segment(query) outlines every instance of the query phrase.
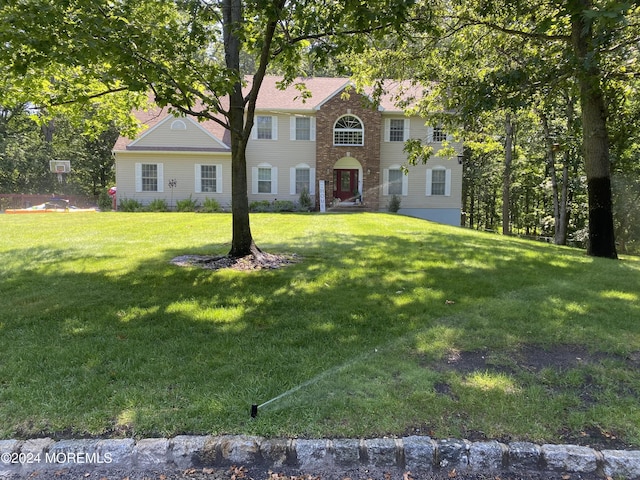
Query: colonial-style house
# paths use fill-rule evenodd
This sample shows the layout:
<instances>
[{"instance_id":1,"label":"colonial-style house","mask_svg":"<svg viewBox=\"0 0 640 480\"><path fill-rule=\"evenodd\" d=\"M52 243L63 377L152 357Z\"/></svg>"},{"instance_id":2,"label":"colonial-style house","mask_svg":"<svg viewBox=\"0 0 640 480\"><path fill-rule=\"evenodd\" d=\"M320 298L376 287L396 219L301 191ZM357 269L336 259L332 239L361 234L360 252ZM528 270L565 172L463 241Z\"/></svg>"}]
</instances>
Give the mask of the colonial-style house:
<instances>
[{"instance_id":1,"label":"colonial-style house","mask_svg":"<svg viewBox=\"0 0 640 480\"><path fill-rule=\"evenodd\" d=\"M278 89L278 77L266 77L257 102L254 130L246 152L249 201L299 200L301 191L306 188L318 210L328 210L337 205L357 205L365 211L387 211L390 200L395 195L400 198L400 213L446 224L460 225L462 166L457 155L450 157L433 157L424 165L410 166L406 175L400 167L408 163L403 148L406 139L415 138L429 144L437 151L446 139L461 156L462 144L455 142L438 126L428 126L419 116L408 116L396 106L392 95L383 96L377 108L372 108L369 102L354 90L348 78L309 78L303 80L310 97L292 86L285 90ZM214 198L225 208L231 205L231 159L229 133L215 121L199 122L189 117L175 117L164 108L137 113L139 119L147 128L135 139L119 138L114 148L118 200L134 199L146 205L154 199L177 200L191 197L201 203L208 197Z\"/></svg>"}]
</instances>

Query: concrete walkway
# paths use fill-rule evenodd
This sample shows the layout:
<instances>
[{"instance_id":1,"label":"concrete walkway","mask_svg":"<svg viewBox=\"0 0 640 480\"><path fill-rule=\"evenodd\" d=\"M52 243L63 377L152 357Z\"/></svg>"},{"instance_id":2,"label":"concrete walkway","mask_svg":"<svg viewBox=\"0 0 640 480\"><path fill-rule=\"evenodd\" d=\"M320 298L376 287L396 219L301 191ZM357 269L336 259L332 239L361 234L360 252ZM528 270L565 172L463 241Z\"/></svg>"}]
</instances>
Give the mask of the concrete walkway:
<instances>
[{"instance_id":1,"label":"concrete walkway","mask_svg":"<svg viewBox=\"0 0 640 480\"><path fill-rule=\"evenodd\" d=\"M177 436L173 438L127 439L52 440L48 438L0 441L0 478L25 478L35 475L46 478L63 469L70 471L95 468L101 471L156 470L164 468L181 469L219 467L233 465L258 466L276 471L280 468L294 469L301 474L308 472L336 472L365 467L373 472L390 472L393 478L402 478L402 472L411 471L413 478L451 471L464 472L493 473L536 472L554 474L577 474L594 477L622 479L640 479L640 451L606 450L599 451L591 448L571 445L539 445L525 442L501 443L494 441L473 442L455 439L436 440L423 436L413 436L402 438L352 439L268 439L251 436Z\"/></svg>"}]
</instances>

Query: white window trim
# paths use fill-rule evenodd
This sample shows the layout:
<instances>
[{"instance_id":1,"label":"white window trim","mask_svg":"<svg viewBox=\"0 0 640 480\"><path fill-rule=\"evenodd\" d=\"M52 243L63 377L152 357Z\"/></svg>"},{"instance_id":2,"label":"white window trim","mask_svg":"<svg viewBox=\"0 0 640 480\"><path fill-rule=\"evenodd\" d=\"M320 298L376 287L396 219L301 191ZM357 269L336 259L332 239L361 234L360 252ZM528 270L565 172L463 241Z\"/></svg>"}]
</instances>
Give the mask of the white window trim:
<instances>
[{"instance_id":1,"label":"white window trim","mask_svg":"<svg viewBox=\"0 0 640 480\"><path fill-rule=\"evenodd\" d=\"M312 116L297 116L295 115L290 117L290 141L316 141L316 118ZM297 132L296 125L296 118L310 118L310 140L298 140L296 137Z\"/></svg>"},{"instance_id":2,"label":"white window trim","mask_svg":"<svg viewBox=\"0 0 640 480\"><path fill-rule=\"evenodd\" d=\"M441 143L441 141L434 141L434 126L430 126L428 127L427 128L427 135L426 142L429 143ZM446 133L446 141L450 142L453 141L453 135L445 131Z\"/></svg>"},{"instance_id":3,"label":"white window trim","mask_svg":"<svg viewBox=\"0 0 640 480\"><path fill-rule=\"evenodd\" d=\"M270 164L266 163L262 163L257 166L252 168L252 194L264 195L271 194L278 194L278 184L277 180L278 176L278 167L275 167ZM271 169L271 190L269 193L263 192L259 192L258 183L259 168L267 168Z\"/></svg>"},{"instance_id":4,"label":"white window trim","mask_svg":"<svg viewBox=\"0 0 640 480\"><path fill-rule=\"evenodd\" d=\"M278 117L273 115L262 115L256 114L254 119L254 123L252 129L251 137L253 140L268 141L276 141L278 136ZM271 139L258 139L258 128L257 124L258 117L271 117Z\"/></svg>"},{"instance_id":5,"label":"white window trim","mask_svg":"<svg viewBox=\"0 0 640 480\"><path fill-rule=\"evenodd\" d=\"M185 122L184 121L180 119L175 119L171 124L170 129L173 130L179 130L183 131L187 130L187 126Z\"/></svg>"},{"instance_id":6,"label":"white window trim","mask_svg":"<svg viewBox=\"0 0 640 480\"><path fill-rule=\"evenodd\" d=\"M309 183L310 181L309 190L309 195L315 195L315 176L316 172L315 169L306 164L299 164L294 167L290 168L290 195L298 195L296 192L296 169L310 169L310 175Z\"/></svg>"},{"instance_id":7,"label":"white window trim","mask_svg":"<svg viewBox=\"0 0 640 480\"><path fill-rule=\"evenodd\" d=\"M195 164L195 192L199 193L212 194L210 193L218 194L223 193L222 164ZM201 167L204 165L212 165L216 167L216 192L202 192L201 175Z\"/></svg>"},{"instance_id":8,"label":"white window trim","mask_svg":"<svg viewBox=\"0 0 640 480\"><path fill-rule=\"evenodd\" d=\"M427 169L426 174L426 196L438 196L451 197L451 170L441 166L437 166L431 169ZM432 195L432 174L433 170L445 171L445 191L444 195Z\"/></svg>"},{"instance_id":9,"label":"white window trim","mask_svg":"<svg viewBox=\"0 0 640 480\"><path fill-rule=\"evenodd\" d=\"M383 196L389 196L389 170L401 170L401 165L391 165L390 167L383 170ZM408 196L408 173L402 172L402 196Z\"/></svg>"},{"instance_id":10,"label":"white window trim","mask_svg":"<svg viewBox=\"0 0 640 480\"><path fill-rule=\"evenodd\" d=\"M333 146L348 146L346 147L352 146L356 147L365 145L365 128L364 123L360 117L351 113L347 113L349 114L342 115L336 119L333 126L332 133L333 142ZM358 144L347 143L347 144L340 143L336 143L335 140L336 126L339 121L343 118L348 116L356 118L360 123L362 127L362 130L357 130L353 129L346 131L351 131L355 132L357 131L361 131L362 135L362 142Z\"/></svg>"},{"instance_id":11,"label":"white window trim","mask_svg":"<svg viewBox=\"0 0 640 480\"><path fill-rule=\"evenodd\" d=\"M140 162L135 164L135 189L136 193L164 193L163 163L151 162ZM149 165L157 165L157 174L158 188L155 192L149 191L142 191L142 164Z\"/></svg>"},{"instance_id":12,"label":"white window trim","mask_svg":"<svg viewBox=\"0 0 640 480\"><path fill-rule=\"evenodd\" d=\"M391 142L390 136L391 130L390 128L391 124L391 120L400 120L400 118L386 118L384 128L384 142L399 143L401 142ZM404 120L403 133L403 142L407 141L410 136L410 119L404 117L403 122Z\"/></svg>"}]
</instances>

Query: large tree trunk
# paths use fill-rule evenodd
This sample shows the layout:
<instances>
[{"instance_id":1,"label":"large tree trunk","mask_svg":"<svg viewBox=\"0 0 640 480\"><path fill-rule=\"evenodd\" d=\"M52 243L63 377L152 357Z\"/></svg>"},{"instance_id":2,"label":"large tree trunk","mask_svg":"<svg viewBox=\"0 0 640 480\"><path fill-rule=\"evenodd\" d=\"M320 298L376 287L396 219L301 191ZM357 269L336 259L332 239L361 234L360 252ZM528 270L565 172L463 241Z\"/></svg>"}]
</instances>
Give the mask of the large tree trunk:
<instances>
[{"instance_id":1,"label":"large tree trunk","mask_svg":"<svg viewBox=\"0 0 640 480\"><path fill-rule=\"evenodd\" d=\"M227 67L233 71L238 72L238 77L233 86L233 90L229 97L229 110L228 117L231 140L232 164L232 242L229 255L233 257L240 257L260 252L253 240L250 225L249 214L246 154L248 136L245 132L244 108L245 106L240 75L240 40L236 34L236 28L243 20L242 4L241 0L223 0L223 11L225 58Z\"/></svg>"},{"instance_id":2,"label":"large tree trunk","mask_svg":"<svg viewBox=\"0 0 640 480\"><path fill-rule=\"evenodd\" d=\"M583 13L592 9L591 0L573 0L569 3L574 12L571 18L572 26L572 43L574 51L581 64L577 75L580 92L580 100L582 112L583 143L588 190L589 212L589 243L587 251L590 256L617 258L615 242L608 137L604 99L598 62L597 47L593 45L593 29L592 20L586 17Z\"/></svg>"},{"instance_id":3,"label":"large tree trunk","mask_svg":"<svg viewBox=\"0 0 640 480\"><path fill-rule=\"evenodd\" d=\"M511 178L511 169L513 157L513 147L514 125L511 119L511 114L507 111L505 121L505 161L503 173L502 206L502 231L504 235L510 234L510 200Z\"/></svg>"}]
</instances>

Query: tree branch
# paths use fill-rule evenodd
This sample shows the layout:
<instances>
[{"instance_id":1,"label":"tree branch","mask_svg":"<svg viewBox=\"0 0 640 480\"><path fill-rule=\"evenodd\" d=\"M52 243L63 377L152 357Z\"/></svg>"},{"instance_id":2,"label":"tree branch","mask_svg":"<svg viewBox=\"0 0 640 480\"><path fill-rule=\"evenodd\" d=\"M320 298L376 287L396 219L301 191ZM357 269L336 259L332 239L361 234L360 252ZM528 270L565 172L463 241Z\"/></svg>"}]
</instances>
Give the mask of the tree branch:
<instances>
[{"instance_id":1,"label":"tree branch","mask_svg":"<svg viewBox=\"0 0 640 480\"><path fill-rule=\"evenodd\" d=\"M572 39L570 35L550 35L513 29L501 26L492 22L477 20L461 17L460 18L461 21L462 19L466 26L470 26L477 25L484 26L497 31L511 35L518 36L529 39L549 41L559 41L568 42Z\"/></svg>"},{"instance_id":2,"label":"tree branch","mask_svg":"<svg viewBox=\"0 0 640 480\"><path fill-rule=\"evenodd\" d=\"M109 88L104 91L97 93L89 95L81 95L76 98L69 100L59 101L55 101L50 103L46 105L41 105L44 107L52 107L66 105L89 100L102 97L103 96L124 91L128 91L127 85L122 87L114 88Z\"/></svg>"}]
</instances>

